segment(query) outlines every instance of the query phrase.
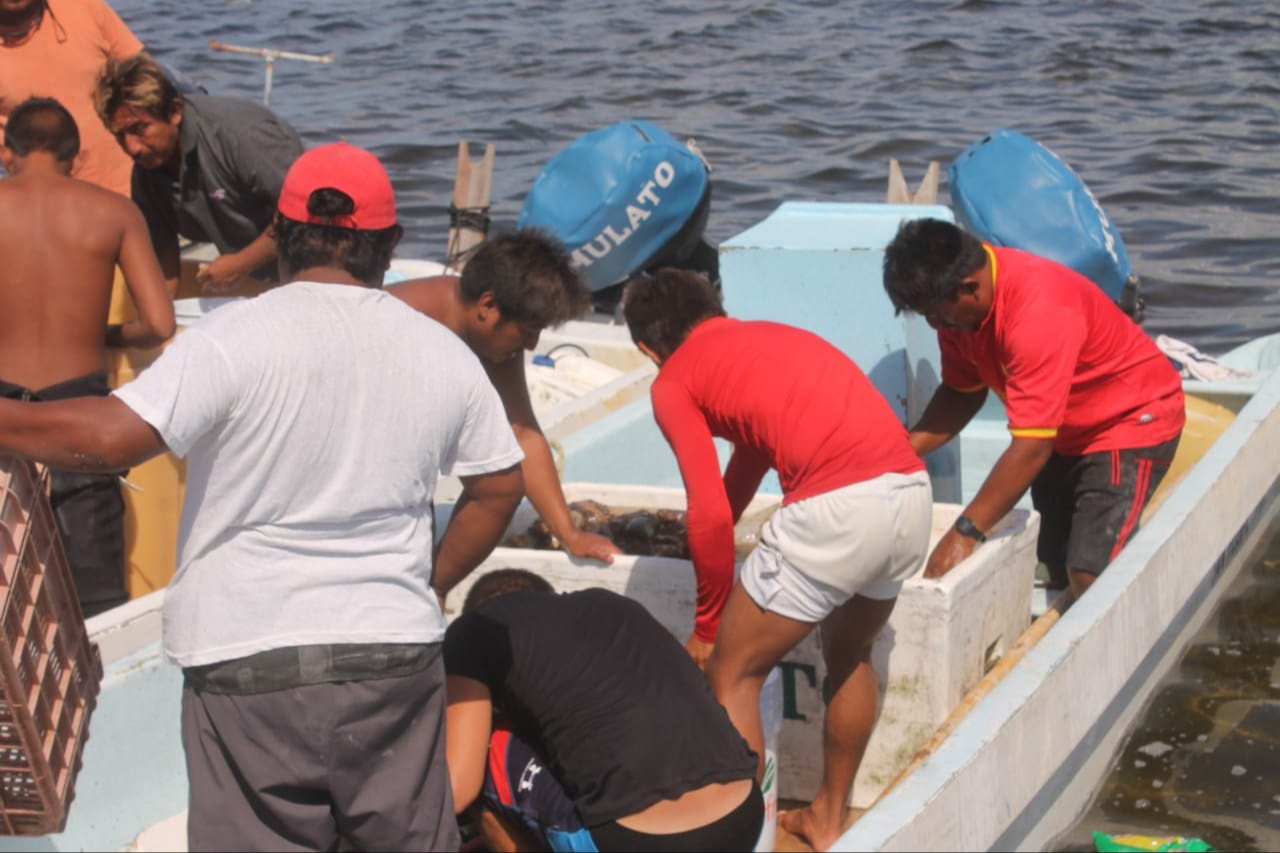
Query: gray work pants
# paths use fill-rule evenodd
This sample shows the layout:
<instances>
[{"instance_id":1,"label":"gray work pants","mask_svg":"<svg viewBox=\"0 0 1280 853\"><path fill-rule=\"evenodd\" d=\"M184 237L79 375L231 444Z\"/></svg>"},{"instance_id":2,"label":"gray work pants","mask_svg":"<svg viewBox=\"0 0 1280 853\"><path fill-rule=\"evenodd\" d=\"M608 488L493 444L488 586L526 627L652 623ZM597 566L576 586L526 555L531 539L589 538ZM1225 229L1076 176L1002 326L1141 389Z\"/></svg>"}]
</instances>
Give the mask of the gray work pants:
<instances>
[{"instance_id":1,"label":"gray work pants","mask_svg":"<svg viewBox=\"0 0 1280 853\"><path fill-rule=\"evenodd\" d=\"M295 668L302 670L291 678L288 665L281 667L280 651L247 659L249 665L188 670L183 694L182 732L190 789L188 839L190 851L335 851L340 834L361 851L456 851L459 839L445 757L444 721L445 707L444 673L438 645L425 647L424 667L404 675L404 664L387 666L383 654L377 667L397 675L340 680L352 666L351 647L304 647ZM317 667L316 649L348 651L323 658ZM222 691L229 674L233 692ZM267 692L253 692L255 679ZM291 680L299 686L276 687Z\"/></svg>"}]
</instances>

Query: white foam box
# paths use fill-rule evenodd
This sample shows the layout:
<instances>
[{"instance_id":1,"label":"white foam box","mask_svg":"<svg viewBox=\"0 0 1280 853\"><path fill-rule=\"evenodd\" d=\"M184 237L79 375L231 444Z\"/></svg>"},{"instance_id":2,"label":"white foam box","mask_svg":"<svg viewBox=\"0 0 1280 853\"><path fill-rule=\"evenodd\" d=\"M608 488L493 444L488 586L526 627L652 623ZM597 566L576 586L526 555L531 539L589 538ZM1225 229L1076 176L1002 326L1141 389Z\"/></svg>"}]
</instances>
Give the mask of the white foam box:
<instances>
[{"instance_id":1,"label":"white foam box","mask_svg":"<svg viewBox=\"0 0 1280 853\"><path fill-rule=\"evenodd\" d=\"M880 713L852 792L851 804L865 809L893 781L944 720L1029 625L1039 518L1033 511L1015 510L1000 523L974 554L940 580L910 579L905 583L890 621L875 643L872 658L882 691ZM683 642L692 631L695 608L695 578L690 560L622 555L610 567L555 551L500 547L449 595L445 615L455 618L472 583L485 573L502 568L524 568L546 577L559 592L602 586L638 600ZM821 779L824 668L818 630L783 659L784 716L779 745L780 797L808 801L816 792ZM684 490L640 486L565 483L567 500L593 499L619 512L635 509L686 509ZM781 498L761 493L751 502L737 528L740 539L752 538ZM948 530L962 507L952 504L935 504L932 542ZM518 510L508 532L522 531L538 517L526 500ZM437 504L437 519L443 523L452 508L449 504Z\"/></svg>"}]
</instances>

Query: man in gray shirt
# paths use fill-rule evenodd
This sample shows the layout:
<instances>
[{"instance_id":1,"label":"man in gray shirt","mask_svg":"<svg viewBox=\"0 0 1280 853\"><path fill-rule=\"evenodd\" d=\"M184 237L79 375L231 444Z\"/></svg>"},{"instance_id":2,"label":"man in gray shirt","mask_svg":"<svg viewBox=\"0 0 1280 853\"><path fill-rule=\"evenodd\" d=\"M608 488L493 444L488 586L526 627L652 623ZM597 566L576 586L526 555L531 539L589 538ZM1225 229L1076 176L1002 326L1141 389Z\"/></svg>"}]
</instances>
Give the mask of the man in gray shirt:
<instances>
[{"instance_id":1,"label":"man in gray shirt","mask_svg":"<svg viewBox=\"0 0 1280 853\"><path fill-rule=\"evenodd\" d=\"M161 67L144 52L128 59L108 62L94 95L97 113L135 163L132 180L132 196L144 214L170 290L176 294L180 275L178 237L215 244L221 256L200 267L195 279L206 292L229 292L247 277L274 280L276 247L270 226L285 173L302 151L301 139L288 123L256 103L195 93L180 94Z\"/></svg>"}]
</instances>

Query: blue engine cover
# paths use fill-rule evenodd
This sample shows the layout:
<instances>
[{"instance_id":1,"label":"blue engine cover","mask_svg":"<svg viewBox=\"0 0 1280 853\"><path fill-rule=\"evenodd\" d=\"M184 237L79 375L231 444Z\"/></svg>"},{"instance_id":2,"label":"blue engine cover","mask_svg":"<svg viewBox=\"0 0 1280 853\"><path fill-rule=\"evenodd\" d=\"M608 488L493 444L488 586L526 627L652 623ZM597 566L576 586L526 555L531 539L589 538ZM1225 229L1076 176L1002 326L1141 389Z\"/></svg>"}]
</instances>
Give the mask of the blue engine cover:
<instances>
[{"instance_id":1,"label":"blue engine cover","mask_svg":"<svg viewBox=\"0 0 1280 853\"><path fill-rule=\"evenodd\" d=\"M957 220L971 232L994 245L1019 248L1057 261L1078 271L1099 285L1114 300L1119 300L1131 270L1127 250L1119 234L1083 181L1059 158L1034 140L1013 130L1000 129L970 146L948 168L950 191Z\"/></svg>"},{"instance_id":2,"label":"blue engine cover","mask_svg":"<svg viewBox=\"0 0 1280 853\"><path fill-rule=\"evenodd\" d=\"M698 207L709 184L708 168L700 156L665 130L647 121L629 120L585 134L557 154L538 175L524 203L517 223L518 227L542 227L553 233L567 246L593 291L615 284L646 265L679 232Z\"/></svg>"}]
</instances>

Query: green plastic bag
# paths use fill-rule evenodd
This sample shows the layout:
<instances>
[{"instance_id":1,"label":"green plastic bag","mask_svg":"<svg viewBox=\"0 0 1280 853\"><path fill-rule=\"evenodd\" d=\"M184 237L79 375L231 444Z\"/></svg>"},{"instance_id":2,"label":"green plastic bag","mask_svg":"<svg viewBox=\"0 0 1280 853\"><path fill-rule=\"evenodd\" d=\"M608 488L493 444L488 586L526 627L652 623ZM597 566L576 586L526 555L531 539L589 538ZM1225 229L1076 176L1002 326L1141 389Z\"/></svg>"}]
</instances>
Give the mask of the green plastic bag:
<instances>
[{"instance_id":1,"label":"green plastic bag","mask_svg":"<svg viewBox=\"0 0 1280 853\"><path fill-rule=\"evenodd\" d=\"M1130 834L1112 835L1094 831L1093 836L1096 850L1100 853L1128 853L1133 850L1139 853L1183 853L1211 853L1215 849L1199 838L1167 837L1156 837Z\"/></svg>"}]
</instances>

